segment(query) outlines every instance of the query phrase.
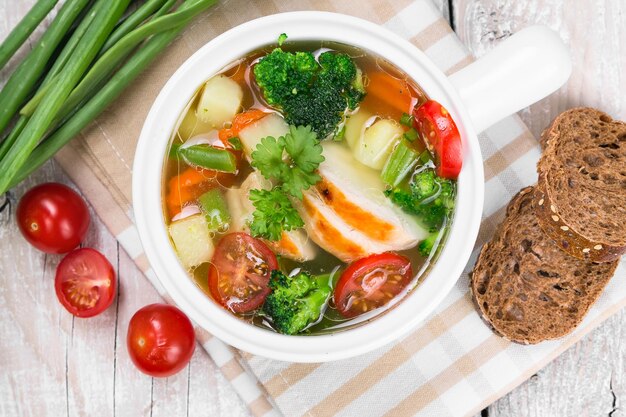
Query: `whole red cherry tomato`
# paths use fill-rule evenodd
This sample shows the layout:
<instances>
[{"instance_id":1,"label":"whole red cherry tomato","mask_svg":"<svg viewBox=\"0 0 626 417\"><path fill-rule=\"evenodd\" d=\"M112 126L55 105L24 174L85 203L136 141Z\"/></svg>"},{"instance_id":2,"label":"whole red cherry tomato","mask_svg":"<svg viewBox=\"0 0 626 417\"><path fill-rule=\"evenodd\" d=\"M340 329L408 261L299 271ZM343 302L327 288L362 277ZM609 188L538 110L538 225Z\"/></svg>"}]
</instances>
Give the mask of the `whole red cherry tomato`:
<instances>
[{"instance_id":1,"label":"whole red cherry tomato","mask_svg":"<svg viewBox=\"0 0 626 417\"><path fill-rule=\"evenodd\" d=\"M185 314L176 307L165 304L151 304L137 311L130 321L127 336L127 346L130 357L139 370L153 377L167 377L175 374L185 367L192 357L195 347L195 335L192 324Z\"/></svg>"},{"instance_id":2,"label":"whole red cherry tomato","mask_svg":"<svg viewBox=\"0 0 626 417\"><path fill-rule=\"evenodd\" d=\"M77 247L85 237L90 223L90 216L88 208L83 199L72 189L62 184L56 183L46 183L37 186L28 191L21 199L17 208L17 216L18 226L25 239L32 245L43 252L60 254L68 252Z\"/></svg>"}]
</instances>

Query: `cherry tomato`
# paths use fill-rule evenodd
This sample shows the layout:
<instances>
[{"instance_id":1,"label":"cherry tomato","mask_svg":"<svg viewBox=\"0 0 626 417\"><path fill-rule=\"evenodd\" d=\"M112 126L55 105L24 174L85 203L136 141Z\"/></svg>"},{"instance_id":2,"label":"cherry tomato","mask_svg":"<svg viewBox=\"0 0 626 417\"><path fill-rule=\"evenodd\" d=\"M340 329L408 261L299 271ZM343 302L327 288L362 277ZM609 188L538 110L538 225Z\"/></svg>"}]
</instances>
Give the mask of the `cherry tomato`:
<instances>
[{"instance_id":1,"label":"cherry tomato","mask_svg":"<svg viewBox=\"0 0 626 417\"><path fill-rule=\"evenodd\" d=\"M43 252L60 254L68 252L78 246L86 235L90 221L90 216L86 203L77 193L67 186L57 183L46 183L37 186L28 191L21 199L17 208L17 216L18 226L25 239L32 245Z\"/></svg>"},{"instance_id":2,"label":"cherry tomato","mask_svg":"<svg viewBox=\"0 0 626 417\"><path fill-rule=\"evenodd\" d=\"M117 283L115 273L111 264L100 252L90 248L79 248L66 255L57 267L55 279L55 291L60 302L69 312L75 316L83 318L91 317L100 314L111 305L116 293Z\"/></svg>"},{"instance_id":3,"label":"cherry tomato","mask_svg":"<svg viewBox=\"0 0 626 417\"><path fill-rule=\"evenodd\" d=\"M421 134L430 150L435 154L437 174L442 177L450 179L457 179L462 166L462 146L460 134L453 119L449 113L442 105L435 101L429 100L421 106L416 108L413 113L414 117L414 128Z\"/></svg>"},{"instance_id":4,"label":"cherry tomato","mask_svg":"<svg viewBox=\"0 0 626 417\"><path fill-rule=\"evenodd\" d=\"M135 313L130 321L127 336L127 348L131 359L138 369L148 375L155 377L166 377L176 374L189 363L195 349L195 335L192 324L185 314L176 307L165 304L152 304L142 308Z\"/></svg>"},{"instance_id":5,"label":"cherry tomato","mask_svg":"<svg viewBox=\"0 0 626 417\"><path fill-rule=\"evenodd\" d=\"M409 283L413 277L410 261L406 257L391 253L384 253L369 256L353 262L342 274L336 286L334 294L334 301L337 309L344 316L350 318L383 306L401 292Z\"/></svg>"},{"instance_id":6,"label":"cherry tomato","mask_svg":"<svg viewBox=\"0 0 626 417\"><path fill-rule=\"evenodd\" d=\"M261 306L270 292L268 284L271 272L278 267L277 259L274 254L265 243L245 233L238 232L225 235L218 243L209 268L208 279L209 287L212 297L224 307L236 313L241 313L251 311Z\"/></svg>"}]
</instances>

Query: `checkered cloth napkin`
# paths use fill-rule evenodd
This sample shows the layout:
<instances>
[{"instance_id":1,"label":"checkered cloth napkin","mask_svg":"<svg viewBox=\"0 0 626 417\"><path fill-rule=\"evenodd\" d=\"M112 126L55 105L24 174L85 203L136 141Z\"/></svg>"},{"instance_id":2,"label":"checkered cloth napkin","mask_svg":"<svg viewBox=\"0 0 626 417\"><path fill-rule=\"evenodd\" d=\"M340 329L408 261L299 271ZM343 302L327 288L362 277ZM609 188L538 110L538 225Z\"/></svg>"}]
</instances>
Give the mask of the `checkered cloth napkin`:
<instances>
[{"instance_id":1,"label":"checkered cloth napkin","mask_svg":"<svg viewBox=\"0 0 626 417\"><path fill-rule=\"evenodd\" d=\"M457 416L472 415L522 382L626 304L626 286L622 279L613 279L579 328L568 337L536 346L519 346L494 335L482 321L474 309L468 289L468 276L480 247L491 237L495 227L503 217L505 205L519 189L536 181L535 165L540 153L539 145L518 117L512 116L479 135L484 158L486 190L483 222L473 255L454 289L434 313L417 329L402 340L370 353L344 361L320 364L296 364L266 359L235 350L199 328L196 336L255 416L406 416ZM263 15L295 10L318 9L355 15L384 26L410 41L424 52L448 75L471 63L471 57L430 0L303 0L269 1L225 0L196 22L139 81L76 140L57 155L58 161L87 197L100 217L160 293L167 299L143 253L133 221L131 203L132 164L137 138L150 106L167 79L186 58L215 36L236 25ZM624 279L626 265L623 261L615 274Z\"/></svg>"}]
</instances>

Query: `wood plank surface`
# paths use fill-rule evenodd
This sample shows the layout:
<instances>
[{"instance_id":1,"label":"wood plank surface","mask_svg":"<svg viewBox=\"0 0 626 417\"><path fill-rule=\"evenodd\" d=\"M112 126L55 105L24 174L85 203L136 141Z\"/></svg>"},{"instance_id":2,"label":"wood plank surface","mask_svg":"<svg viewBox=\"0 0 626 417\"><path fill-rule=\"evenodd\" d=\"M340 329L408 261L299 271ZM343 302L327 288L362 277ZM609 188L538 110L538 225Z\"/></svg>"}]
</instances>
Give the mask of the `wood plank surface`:
<instances>
[{"instance_id":1,"label":"wood plank surface","mask_svg":"<svg viewBox=\"0 0 626 417\"><path fill-rule=\"evenodd\" d=\"M137 372L126 353L125 338L128 322L136 310L147 304L159 301L159 297L104 226L94 217L85 246L97 247L113 262L120 280L119 293L114 306L101 316L88 320L75 319L60 306L54 295L53 282L58 256L45 255L31 248L21 237L14 223L15 204L24 191L36 184L47 181L69 182L52 161L11 193L12 208L0 214L0 352L0 416L250 416L247 410L205 352L198 346L190 365L176 376L165 379L154 379ZM522 118L537 135L558 112L575 105L593 105L626 120L626 2L619 0L587 0L575 3L564 0L453 0L449 9L447 0L434 0L447 18L452 17L455 28L465 43L479 56L490 50L501 38L533 22L544 23L558 30L571 46L576 71L567 87L552 97L521 112ZM521 386L483 411L482 416L626 416L626 329L626 313L620 312ZM0 39L4 37L36 0L0 0ZM5 79L8 71L2 71L0 78Z\"/></svg>"},{"instance_id":2,"label":"wood plank surface","mask_svg":"<svg viewBox=\"0 0 626 417\"><path fill-rule=\"evenodd\" d=\"M542 0L505 1L501 0L452 0L454 25L457 33L475 55L482 56L503 39L520 29L533 24L544 24L557 31L569 46L573 62L573 73L567 85L551 96L520 112L520 116L537 137L556 115L566 109L578 106L594 106L621 120L626 120L626 2L619 0L588 0L582 1ZM542 370L538 374L484 411L483 416L497 417L626 416L626 317L626 312L622 311L610 319Z\"/></svg>"}]
</instances>

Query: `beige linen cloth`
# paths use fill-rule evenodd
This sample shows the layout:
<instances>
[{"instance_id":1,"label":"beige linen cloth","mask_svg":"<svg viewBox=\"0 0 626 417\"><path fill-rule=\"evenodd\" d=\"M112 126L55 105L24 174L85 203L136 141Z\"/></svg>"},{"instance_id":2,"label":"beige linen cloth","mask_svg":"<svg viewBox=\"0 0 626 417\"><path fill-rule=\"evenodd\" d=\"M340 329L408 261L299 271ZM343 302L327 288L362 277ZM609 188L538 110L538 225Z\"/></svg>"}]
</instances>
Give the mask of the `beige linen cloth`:
<instances>
[{"instance_id":1,"label":"beige linen cloth","mask_svg":"<svg viewBox=\"0 0 626 417\"><path fill-rule=\"evenodd\" d=\"M198 328L198 338L255 416L283 415L288 416L457 416L472 415L519 384L620 308L626 304L625 265L623 261L610 284L577 331L564 339L535 346L515 345L493 334L481 320L474 309L468 290L467 272L441 305L419 328L402 340L365 355L343 361L321 364L295 364L276 361L239 352ZM184 60L212 38L234 26L263 15L296 10L324 10L354 15L384 26L410 41L424 52L447 74L452 74L473 60L430 0L225 0L197 20L120 99L74 141L57 155L58 161L87 197L100 217L149 279L164 296L142 250L133 222L131 195L132 162L139 133L152 102L168 78ZM499 123L480 136L486 183L484 218L474 253L465 270L470 271L480 246L488 240L503 215L505 205L519 189L536 181L535 164L539 155L539 144L515 115Z\"/></svg>"}]
</instances>

